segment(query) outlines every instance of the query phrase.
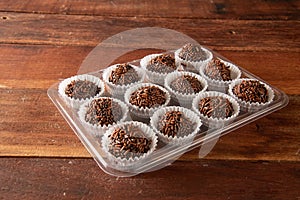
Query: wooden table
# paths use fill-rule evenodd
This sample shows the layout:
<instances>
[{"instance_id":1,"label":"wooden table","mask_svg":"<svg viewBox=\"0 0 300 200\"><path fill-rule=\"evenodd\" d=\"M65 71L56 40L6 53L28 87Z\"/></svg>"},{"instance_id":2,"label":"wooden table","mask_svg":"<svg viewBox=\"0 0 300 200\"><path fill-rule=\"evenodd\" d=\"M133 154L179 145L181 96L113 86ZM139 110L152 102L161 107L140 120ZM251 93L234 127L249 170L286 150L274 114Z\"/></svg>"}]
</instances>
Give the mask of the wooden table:
<instances>
[{"instance_id":1,"label":"wooden table","mask_svg":"<svg viewBox=\"0 0 300 200\"><path fill-rule=\"evenodd\" d=\"M300 63L299 59L300 45L300 1L242 1L236 0L168 1L164 0L144 1L94 1L90 0L64 1L49 0L43 1L6 0L0 2L0 158L0 199L300 199L300 127L299 123L300 115ZM169 28L184 33L221 54L285 92L289 96L290 102L288 106L222 137L207 157L199 159L197 149L184 154L178 161L163 169L129 178L118 178L105 174L97 165L51 102L46 93L47 89L58 80L76 74L81 62L96 45L111 35L134 28L151 26Z\"/></svg>"}]
</instances>

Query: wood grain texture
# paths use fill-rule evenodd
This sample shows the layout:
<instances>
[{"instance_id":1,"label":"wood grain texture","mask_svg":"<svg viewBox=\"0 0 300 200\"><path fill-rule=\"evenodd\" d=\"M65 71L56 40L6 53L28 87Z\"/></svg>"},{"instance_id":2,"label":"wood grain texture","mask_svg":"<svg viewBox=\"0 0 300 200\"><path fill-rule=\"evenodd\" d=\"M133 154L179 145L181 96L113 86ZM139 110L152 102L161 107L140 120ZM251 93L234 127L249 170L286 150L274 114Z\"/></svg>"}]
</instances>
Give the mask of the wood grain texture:
<instances>
[{"instance_id":1,"label":"wood grain texture","mask_svg":"<svg viewBox=\"0 0 300 200\"><path fill-rule=\"evenodd\" d=\"M258 0L254 1L222 0L151 1L121 0L106 1L82 0L52 0L40 1L18 0L0 1L0 199L206 199L299 199L300 165L299 111L300 107L300 64L299 59L300 45L300 0ZM186 153L171 165L160 170L143 174L130 178L117 178L105 174L97 165L47 96L46 91L53 83L76 74L81 62L97 44L112 35L128 29L151 26L169 28L184 33L228 58L239 65L287 93L291 101L287 107L232 132L221 138L211 152L203 159L198 158L198 148ZM114 62L124 62L144 56L150 52L144 49L137 52L131 52L119 58Z\"/></svg>"},{"instance_id":2,"label":"wood grain texture","mask_svg":"<svg viewBox=\"0 0 300 200\"><path fill-rule=\"evenodd\" d=\"M70 128L46 95L46 91L41 89L13 89L15 90L0 89L0 116L6 116L1 118L0 137L0 156L44 156L48 157L52 156L57 157L90 157ZM265 117L251 124L241 128L231 133L219 142L215 150L211 154L211 159L272 160L300 160L299 145L300 141L297 133L300 133L299 123L300 113L293 112L300 109L300 98L297 94L296 96L290 96L290 104L286 108ZM183 159L197 159L197 152L193 152Z\"/></svg>"},{"instance_id":3,"label":"wood grain texture","mask_svg":"<svg viewBox=\"0 0 300 200\"><path fill-rule=\"evenodd\" d=\"M297 199L300 194L298 189L299 185L300 167L300 163L288 162L264 162L203 160L195 162L177 162L159 171L144 174L131 178L118 178L110 176L101 171L92 159L51 159L31 158L27 159L17 158L3 158L0 163L0 175L1 179L0 186L1 191L0 196L4 199L119 199L203 199L208 200L239 199L251 200L255 199L259 200L272 199ZM184 174L184 176L178 176L178 174Z\"/></svg>"},{"instance_id":4,"label":"wood grain texture","mask_svg":"<svg viewBox=\"0 0 300 200\"><path fill-rule=\"evenodd\" d=\"M266 1L262 0L250 1L246 1L242 2L238 0L203 0L199 1L189 0L185 1L179 0L167 1L169 0L156 0L152 1L142 0L138 1L132 0L127 1L121 0L108 1L102 0L98 1L90 0L79 0L75 1L67 0L61 1L53 0L41 1L19 0L15 1L11 0L7 0L4 2L0 2L0 11L21 12L35 13L54 14L79 15L107 16L130 17L134 17L177 18L198 18L247 19L266 19L273 20L278 19L282 20L299 19L300 2L296 0L282 1Z\"/></svg>"},{"instance_id":5,"label":"wood grain texture","mask_svg":"<svg viewBox=\"0 0 300 200\"><path fill-rule=\"evenodd\" d=\"M86 151L46 95L46 91L51 85L59 80L76 74L79 65L92 48L84 46L60 46L38 45L16 45L2 44L0 50L0 67L1 71L0 78L0 111L1 116L5 116L1 121L1 143L0 152L1 156L20 156L91 157ZM295 160L299 159L296 132L300 131L291 127L300 127L296 120L292 121L300 116L293 114L293 109L299 109L299 96L290 96L291 100L290 105L285 109L271 115L275 117L270 121L265 118L230 134L229 139L219 142L215 149L220 149L210 153L209 159L238 159ZM219 52L233 61L278 87L290 94L299 94L299 83L298 74L294 72L299 70L298 53L291 52L285 53L272 52L258 53L250 51L224 51ZM128 54L118 59L123 62L141 57L151 52L147 50L143 50ZM197 150L180 159L197 159ZM279 127L280 119L284 122L289 120L289 124L281 123L280 128L273 131L271 127ZM275 139L272 135L280 135L280 140ZM263 132L267 132L267 138L261 137ZM270 147L264 148L267 140ZM289 139L295 142L287 145ZM242 143L245 147L235 145Z\"/></svg>"},{"instance_id":6,"label":"wood grain texture","mask_svg":"<svg viewBox=\"0 0 300 200\"><path fill-rule=\"evenodd\" d=\"M275 51L273 50L300 52L299 44L300 24L297 20L282 21L250 20L231 20L197 19L147 18L123 17L125 18L113 17L91 16L36 14L12 13L0 13L0 15L5 15L6 19L0 20L1 31L0 38L0 43L37 44L72 45L91 46L95 46L100 42L113 35L126 30L143 27L160 27L173 29L186 34L202 44L217 50L240 50L263 51Z\"/></svg>"},{"instance_id":7,"label":"wood grain texture","mask_svg":"<svg viewBox=\"0 0 300 200\"><path fill-rule=\"evenodd\" d=\"M72 76L76 74L82 62L88 54L94 48L86 46L63 46L41 45L21 45L1 44L0 47L0 87L9 89L16 88L36 88L47 89L53 84L62 79ZM300 73L300 62L298 58L299 52L290 52L268 51L263 53L250 51L241 51L221 50L217 52L229 59L233 62L260 77L274 86L279 88L288 94L299 94L299 90L298 85L300 85L299 75ZM125 62L141 58L145 55L156 52L153 50L138 50L140 51L131 52L117 59L116 62Z\"/></svg>"}]
</instances>

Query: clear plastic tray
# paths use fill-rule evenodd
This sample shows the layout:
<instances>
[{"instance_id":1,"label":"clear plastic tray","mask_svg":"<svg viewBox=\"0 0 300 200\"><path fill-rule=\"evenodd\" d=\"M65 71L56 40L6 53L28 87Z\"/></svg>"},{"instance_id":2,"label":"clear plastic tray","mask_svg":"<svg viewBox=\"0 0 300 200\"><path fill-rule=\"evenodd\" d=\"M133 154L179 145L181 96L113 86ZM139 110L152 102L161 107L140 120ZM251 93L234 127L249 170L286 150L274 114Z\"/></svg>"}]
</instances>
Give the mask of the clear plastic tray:
<instances>
[{"instance_id":1,"label":"clear plastic tray","mask_svg":"<svg viewBox=\"0 0 300 200\"><path fill-rule=\"evenodd\" d=\"M115 166L108 158L101 146L101 136L96 136L90 132L88 128L80 121L77 110L65 102L58 92L58 85L60 81L49 88L48 95L78 137L103 171L111 175L121 177L126 177L135 175L142 173L160 169L170 164L187 151L200 147L199 157L203 157L213 148L219 137L224 135L243 126L275 111L282 108L288 104L288 98L285 93L267 83L263 80L247 71L240 66L238 66L242 73L242 78L253 78L268 84L274 92L274 99L268 106L254 112L241 111L237 118L230 124L216 128L202 125L200 130L195 137L193 141L184 143L179 145L165 144L159 142L154 152L144 159L136 162L134 165L121 169ZM102 79L103 70L98 70L110 66L115 59L128 52L148 47L154 49L163 49L167 52L172 53L188 42L195 43L194 40L180 33L168 29L150 28L137 29L124 32L106 40L96 47L88 56L84 61L79 70L78 74L90 74L98 77ZM231 63L233 62L210 50L213 55ZM139 67L139 60L129 61L131 60L126 61ZM140 120L145 123L149 124L149 120L132 117L136 120ZM157 39L159 34L159 41L153 45L153 39ZM110 96L107 91L103 96Z\"/></svg>"}]
</instances>

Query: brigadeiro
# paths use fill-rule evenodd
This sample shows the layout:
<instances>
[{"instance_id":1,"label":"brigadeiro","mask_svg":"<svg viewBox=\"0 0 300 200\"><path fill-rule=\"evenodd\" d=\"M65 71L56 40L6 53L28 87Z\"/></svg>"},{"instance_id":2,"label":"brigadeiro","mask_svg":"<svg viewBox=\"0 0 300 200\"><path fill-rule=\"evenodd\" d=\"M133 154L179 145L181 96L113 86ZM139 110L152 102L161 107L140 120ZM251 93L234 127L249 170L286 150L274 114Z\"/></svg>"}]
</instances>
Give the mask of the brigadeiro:
<instances>
[{"instance_id":1,"label":"brigadeiro","mask_svg":"<svg viewBox=\"0 0 300 200\"><path fill-rule=\"evenodd\" d=\"M198 93L203 92L207 89L207 81L203 78L197 74L190 72L176 71L167 75L164 86L170 93L173 99L177 102L182 106L190 109L193 98L198 94Z\"/></svg>"},{"instance_id":2,"label":"brigadeiro","mask_svg":"<svg viewBox=\"0 0 300 200\"><path fill-rule=\"evenodd\" d=\"M163 85L166 75L178 69L175 63L175 59L173 55L167 54L150 54L141 59L140 63L141 67L145 70L147 77L147 79L151 82L156 84Z\"/></svg>"},{"instance_id":3,"label":"brigadeiro","mask_svg":"<svg viewBox=\"0 0 300 200\"><path fill-rule=\"evenodd\" d=\"M100 97L104 92L105 91L105 87L103 81L97 77L96 76L84 74L85 75L79 75L75 76L65 79L61 82L60 83L58 87L58 91L60 95L64 100L65 102L74 108L77 109L81 106L80 105L89 100L96 97Z\"/></svg>"},{"instance_id":4,"label":"brigadeiro","mask_svg":"<svg viewBox=\"0 0 300 200\"><path fill-rule=\"evenodd\" d=\"M239 79L241 75L241 72L238 67L233 64L229 62L227 62L219 58L214 58L204 66L203 65L200 69L200 75L206 79L208 83L208 90L212 90L219 91L225 93L227 92L229 84L234 80Z\"/></svg>"},{"instance_id":5,"label":"brigadeiro","mask_svg":"<svg viewBox=\"0 0 300 200\"><path fill-rule=\"evenodd\" d=\"M213 57L213 55L210 51L198 44L194 44L188 43L181 48L176 51L175 52L175 61L177 66L179 66L185 70L197 73L199 72L201 66L205 66Z\"/></svg>"},{"instance_id":6,"label":"brigadeiro","mask_svg":"<svg viewBox=\"0 0 300 200\"><path fill-rule=\"evenodd\" d=\"M118 64L111 66L104 70L103 75L103 79L106 84L108 87L109 93L114 97L118 97L116 98L122 99L124 96L125 91L131 86L135 84L143 82L144 77L144 73L141 68L135 66L128 63L124 63L122 64Z\"/></svg>"},{"instance_id":7,"label":"brigadeiro","mask_svg":"<svg viewBox=\"0 0 300 200\"><path fill-rule=\"evenodd\" d=\"M158 85L150 83L140 83L129 88L125 93L125 102L129 107L130 111L135 115L142 118L148 118L152 115L154 111L168 105L168 104L170 100L170 95L168 91L164 88Z\"/></svg>"},{"instance_id":8,"label":"brigadeiro","mask_svg":"<svg viewBox=\"0 0 300 200\"><path fill-rule=\"evenodd\" d=\"M128 122L124 122L113 126L106 131L101 141L102 147L108 158L108 159L116 169L125 169L132 166L145 159L155 150L157 143L157 137L153 130L147 125L141 122L133 121Z\"/></svg>"},{"instance_id":9,"label":"brigadeiro","mask_svg":"<svg viewBox=\"0 0 300 200\"><path fill-rule=\"evenodd\" d=\"M202 124L200 119L198 115L192 111L188 109L182 107L176 106L169 106L164 108L157 110L150 119L150 123L152 128L157 132L159 139L165 143L170 144L178 145L186 143L192 142L195 136L200 130Z\"/></svg>"},{"instance_id":10,"label":"brigadeiro","mask_svg":"<svg viewBox=\"0 0 300 200\"><path fill-rule=\"evenodd\" d=\"M232 82L229 86L228 93L240 103L241 107L245 110L251 111L255 111L260 109L263 107L267 106L273 101L274 97L274 91L266 84L262 82L255 79L248 79L244 78L246 79L238 79Z\"/></svg>"},{"instance_id":11,"label":"brigadeiro","mask_svg":"<svg viewBox=\"0 0 300 200\"><path fill-rule=\"evenodd\" d=\"M223 93L214 91L209 91L211 92L207 92L201 93L194 98L192 107L194 111L200 115L200 117L205 125L211 127L221 127L226 125L233 121L238 115L240 110L240 107L238 103L235 99L230 96Z\"/></svg>"},{"instance_id":12,"label":"brigadeiro","mask_svg":"<svg viewBox=\"0 0 300 200\"><path fill-rule=\"evenodd\" d=\"M87 127L92 129L92 131L95 135L99 135L103 134L105 130L109 128L110 126L120 122L122 122L126 120L128 116L128 108L125 103L117 99L108 97L99 97L101 98L96 98L90 101L83 104L80 108L78 112L79 117L80 119Z\"/></svg>"}]
</instances>

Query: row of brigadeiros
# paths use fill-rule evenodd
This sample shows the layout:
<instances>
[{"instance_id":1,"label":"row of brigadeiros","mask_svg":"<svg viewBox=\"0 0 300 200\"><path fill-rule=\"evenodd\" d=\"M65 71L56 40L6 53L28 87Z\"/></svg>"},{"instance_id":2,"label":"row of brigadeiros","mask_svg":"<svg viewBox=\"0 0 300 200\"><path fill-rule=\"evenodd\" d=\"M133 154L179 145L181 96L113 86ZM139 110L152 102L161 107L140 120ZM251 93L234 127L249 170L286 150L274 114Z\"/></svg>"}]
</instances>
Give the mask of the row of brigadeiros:
<instances>
[{"instance_id":1,"label":"row of brigadeiros","mask_svg":"<svg viewBox=\"0 0 300 200\"><path fill-rule=\"evenodd\" d=\"M274 93L270 86L260 81L246 77L242 78L242 73L239 67L218 57L215 57L211 51L197 44L188 43L173 53L152 54L146 56L140 60L140 67L127 63L113 65L104 70L102 79L92 75L86 74L74 76L64 80L59 84L58 91L63 100L73 109L78 110L78 115L82 123L89 128L96 135L103 135L101 142L102 146L109 158L120 166L128 167L136 161L144 158L155 150L158 139L167 144L179 145L183 143L192 141L201 128L202 124L209 127L219 127L229 124L239 115L240 111L250 112L267 106L273 101ZM137 121L132 121L130 117L140 118L150 118L150 125Z\"/></svg>"}]
</instances>

